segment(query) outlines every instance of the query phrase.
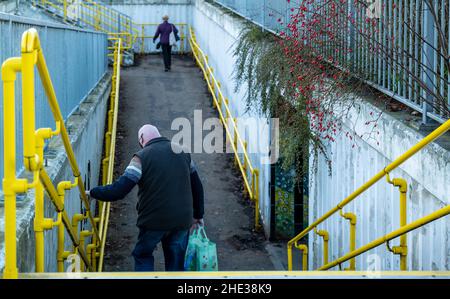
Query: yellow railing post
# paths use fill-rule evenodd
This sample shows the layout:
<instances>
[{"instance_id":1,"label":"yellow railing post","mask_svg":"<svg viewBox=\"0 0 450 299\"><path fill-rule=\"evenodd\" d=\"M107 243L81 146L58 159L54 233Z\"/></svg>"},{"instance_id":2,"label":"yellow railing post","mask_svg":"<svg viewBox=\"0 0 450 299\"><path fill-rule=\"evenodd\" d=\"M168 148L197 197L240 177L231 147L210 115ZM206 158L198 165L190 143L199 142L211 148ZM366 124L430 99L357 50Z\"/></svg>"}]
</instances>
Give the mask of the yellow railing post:
<instances>
[{"instance_id":1,"label":"yellow railing post","mask_svg":"<svg viewBox=\"0 0 450 299\"><path fill-rule=\"evenodd\" d=\"M243 168L246 172L247 170L247 164L248 162L246 158L244 157L243 166ZM243 149L246 153L247 151L247 141L242 142L244 143L244 149Z\"/></svg>"},{"instance_id":2,"label":"yellow railing post","mask_svg":"<svg viewBox=\"0 0 450 299\"><path fill-rule=\"evenodd\" d=\"M35 82L34 67L39 54L36 46L31 44L29 48L27 44L22 44L22 95L23 133L23 145L24 165L27 170L32 171L36 171L39 169L43 159L43 149L44 143L43 138L36 138L35 133ZM35 191L35 216L34 220L35 242L35 264L36 272L44 272L44 207L44 190L42 184L38 181ZM33 39L32 33L26 32L23 35L25 42L30 42L29 39Z\"/></svg>"},{"instance_id":3,"label":"yellow railing post","mask_svg":"<svg viewBox=\"0 0 450 299\"><path fill-rule=\"evenodd\" d=\"M63 11L64 21L67 21L67 0L63 0Z\"/></svg>"},{"instance_id":4,"label":"yellow railing post","mask_svg":"<svg viewBox=\"0 0 450 299\"><path fill-rule=\"evenodd\" d=\"M15 101L15 87L16 73L21 71L21 58L9 58L4 62L1 68L3 85L3 106L4 128L3 145L9 145L4 147L4 177L2 182L4 197L5 243L5 265L3 274L3 278L18 278L17 259L16 228L16 195L19 183L24 183L23 180L19 182L16 177L16 152Z\"/></svg>"},{"instance_id":5,"label":"yellow railing post","mask_svg":"<svg viewBox=\"0 0 450 299\"><path fill-rule=\"evenodd\" d=\"M233 138L233 143L235 148L238 149L238 145L237 130L238 130L237 125L237 118L234 117L233 120L236 125L234 128L233 133L234 133ZM234 163L236 167L238 164L238 155L235 155Z\"/></svg>"},{"instance_id":6,"label":"yellow railing post","mask_svg":"<svg viewBox=\"0 0 450 299\"><path fill-rule=\"evenodd\" d=\"M95 28L98 32L100 29L100 14L98 6L95 11Z\"/></svg>"},{"instance_id":7,"label":"yellow railing post","mask_svg":"<svg viewBox=\"0 0 450 299\"><path fill-rule=\"evenodd\" d=\"M36 186L35 191L35 208L34 225L35 237L35 264L36 272L44 272L44 264L45 260L44 251L44 233L45 229L44 225L45 221L44 212L44 188L41 182L39 181ZM49 128L46 129L42 128L37 130L35 134L35 141L36 147L35 151L39 161L42 161L44 157L44 150L45 140L59 133L59 124L58 122L56 132L52 132ZM41 162L39 164L39 170L43 167Z\"/></svg>"},{"instance_id":8,"label":"yellow railing post","mask_svg":"<svg viewBox=\"0 0 450 299\"><path fill-rule=\"evenodd\" d=\"M70 252L65 251L64 246L64 225L61 220L62 218L62 212L58 212L58 218L59 220L57 224L58 228L58 234L57 257L57 266L58 272L64 272L64 262ZM77 186L78 182L78 178L75 178L75 182L73 183L69 181L63 181L58 183L57 188L59 198L61 203L64 205L65 201L65 191L73 188Z\"/></svg>"},{"instance_id":9,"label":"yellow railing post","mask_svg":"<svg viewBox=\"0 0 450 299\"><path fill-rule=\"evenodd\" d=\"M224 102L227 108L229 105L229 100L230 99L226 98L225 97ZM229 111L227 109L226 111L226 119L228 120L230 117ZM222 107L221 108L222 110Z\"/></svg>"},{"instance_id":10,"label":"yellow railing post","mask_svg":"<svg viewBox=\"0 0 450 299\"><path fill-rule=\"evenodd\" d=\"M406 180L399 178L395 178L391 180L387 172L386 177L387 181L394 186L399 188L400 196L400 228L407 225L407 184ZM400 246L395 246L391 248L388 245L388 249L395 254L400 255L400 268L403 272L407 270L407 235L405 234L400 237Z\"/></svg>"},{"instance_id":11,"label":"yellow railing post","mask_svg":"<svg viewBox=\"0 0 450 299\"><path fill-rule=\"evenodd\" d=\"M34 50L30 51L25 50L26 45L22 45L22 94L23 134L23 143L24 165L27 170L34 171L38 169L37 165L38 161L35 150L36 149L35 140L35 83L34 68L37 57L38 51ZM26 39L25 35L29 35L25 32L23 37Z\"/></svg>"},{"instance_id":12,"label":"yellow railing post","mask_svg":"<svg viewBox=\"0 0 450 299\"><path fill-rule=\"evenodd\" d=\"M142 24L141 29L141 52L140 50L141 55L143 55L145 51L145 26L146 25Z\"/></svg>"},{"instance_id":13,"label":"yellow railing post","mask_svg":"<svg viewBox=\"0 0 450 299\"><path fill-rule=\"evenodd\" d=\"M292 271L293 270L293 266L292 249L292 245L293 247L292 243L288 243L287 248L288 265L288 271Z\"/></svg>"},{"instance_id":14,"label":"yellow railing post","mask_svg":"<svg viewBox=\"0 0 450 299\"><path fill-rule=\"evenodd\" d=\"M308 249L307 245L303 244L297 245L299 244L295 244L295 247L301 251L302 253L302 271L307 271L308 269Z\"/></svg>"},{"instance_id":15,"label":"yellow railing post","mask_svg":"<svg viewBox=\"0 0 450 299\"><path fill-rule=\"evenodd\" d=\"M223 100L222 97L222 93L219 92L218 97L218 105L217 109L222 109L222 104ZM217 82L217 86L218 90L221 90L221 83L219 82Z\"/></svg>"},{"instance_id":16,"label":"yellow railing post","mask_svg":"<svg viewBox=\"0 0 450 299\"><path fill-rule=\"evenodd\" d=\"M79 235L80 235L80 243L79 248L85 250L85 241L86 237L90 236L93 234L92 232L87 230L82 230L84 231L81 231ZM81 271L84 272L86 268L84 263L81 263ZM91 258L90 254L87 254L88 263L90 264L91 262Z\"/></svg>"},{"instance_id":17,"label":"yellow railing post","mask_svg":"<svg viewBox=\"0 0 450 299\"><path fill-rule=\"evenodd\" d=\"M402 227L407 225L407 185L406 181L398 181L393 183L395 184L398 182L397 186L401 187L400 188L400 226ZM400 256L401 262L400 266L401 270L406 271L407 269L407 235L405 234L400 237Z\"/></svg>"},{"instance_id":18,"label":"yellow railing post","mask_svg":"<svg viewBox=\"0 0 450 299\"><path fill-rule=\"evenodd\" d=\"M212 82L212 77L212 73L213 75L214 69L211 67L209 67L208 70L208 75L209 73L208 77L210 84L211 82L213 83L211 85L211 90L212 88L211 92L215 97L216 95L216 87L214 83L215 82ZM216 109L217 107L217 106L215 102L213 100L213 105Z\"/></svg>"},{"instance_id":19,"label":"yellow railing post","mask_svg":"<svg viewBox=\"0 0 450 299\"><path fill-rule=\"evenodd\" d=\"M185 37L184 30L185 32L185 27L184 25L180 25L180 32L181 30L180 39L180 50L181 54L184 54L184 43Z\"/></svg>"},{"instance_id":20,"label":"yellow railing post","mask_svg":"<svg viewBox=\"0 0 450 299\"><path fill-rule=\"evenodd\" d=\"M253 199L255 202L255 230L259 231L258 230L260 229L259 212L259 208L260 204L259 199L259 171L258 169L254 169L253 171L252 178L252 186L254 186L253 190L252 191L254 197Z\"/></svg>"},{"instance_id":21,"label":"yellow railing post","mask_svg":"<svg viewBox=\"0 0 450 299\"><path fill-rule=\"evenodd\" d=\"M356 226L357 218L355 214L351 213L343 213L341 209L340 211L340 215L347 220L349 220L350 226L350 244L349 248L350 252L355 250L356 248ZM356 268L356 263L355 258L350 259L350 263L349 267L346 270L354 271Z\"/></svg>"},{"instance_id":22,"label":"yellow railing post","mask_svg":"<svg viewBox=\"0 0 450 299\"><path fill-rule=\"evenodd\" d=\"M314 230L317 235L323 238L323 263L324 265L328 264L328 259L329 253L328 255L329 243L329 235L328 231L324 230L318 230L315 228Z\"/></svg>"}]
</instances>

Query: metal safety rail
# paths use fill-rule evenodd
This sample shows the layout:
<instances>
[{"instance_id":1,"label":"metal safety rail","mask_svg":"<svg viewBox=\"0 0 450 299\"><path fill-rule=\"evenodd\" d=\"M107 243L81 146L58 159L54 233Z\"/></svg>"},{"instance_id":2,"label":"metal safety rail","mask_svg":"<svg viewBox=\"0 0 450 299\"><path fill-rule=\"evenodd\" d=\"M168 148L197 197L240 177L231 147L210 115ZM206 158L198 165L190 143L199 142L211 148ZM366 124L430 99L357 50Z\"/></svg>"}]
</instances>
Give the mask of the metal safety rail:
<instances>
[{"instance_id":1,"label":"metal safety rail","mask_svg":"<svg viewBox=\"0 0 450 299\"><path fill-rule=\"evenodd\" d=\"M106 33L111 36L116 37L121 37L123 40L123 49L131 49L137 34L133 29L132 19L127 15L120 12L105 4L91 0L36 0L32 0L32 4L37 7L44 9L58 16L65 22L92 29Z\"/></svg>"},{"instance_id":2,"label":"metal safety rail","mask_svg":"<svg viewBox=\"0 0 450 299\"><path fill-rule=\"evenodd\" d=\"M326 213L288 242L287 248L288 260L288 268L291 272L293 268L292 250L293 246L303 252L303 270L307 270L308 250L307 245L298 242L313 231L323 238L323 265L317 270L327 270L336 266L340 266L345 262L350 261L350 267L346 270L355 270L355 257L376 247L383 244L387 244L387 249L393 253L400 256L400 270L407 270L407 257L408 251L406 233L416 229L440 218L450 214L450 204L426 216L411 222L407 223L407 215L406 211L407 207L407 182L402 178L397 178L391 179L389 175L391 172L445 133L450 130L450 119L443 124L402 155L396 159L337 205ZM353 213L344 213L343 208L384 177L386 177L387 182L398 188L400 195L400 211L399 215L400 223L400 228L393 231L357 249L356 248L356 230L357 216ZM349 245L350 251L343 256L331 262L328 262L328 244L330 237L327 231L323 230L318 230L318 226L338 212L350 223L350 236ZM400 245L391 247L389 242L400 236Z\"/></svg>"},{"instance_id":3,"label":"metal safety rail","mask_svg":"<svg viewBox=\"0 0 450 299\"><path fill-rule=\"evenodd\" d=\"M135 43L136 48L138 48L141 55L145 54L146 50L146 41L154 39L154 32L156 32L157 27L159 23L133 23L133 28ZM180 54L184 54L186 50L186 45L185 45L187 33L188 25L185 23L174 23L174 25L178 27L179 31L180 42L180 46L179 50Z\"/></svg>"},{"instance_id":4,"label":"metal safety rail","mask_svg":"<svg viewBox=\"0 0 450 299\"><path fill-rule=\"evenodd\" d=\"M215 77L213 68L209 64L208 58L197 43L194 31L190 26L189 31L189 41L195 61L202 71L212 97L214 106L217 110L226 133L227 137L231 144L235 157L235 162L241 172L244 183L245 190L255 205L255 229L260 229L259 216L259 169L253 167L247 151L247 143L240 135L236 119L232 115L229 105L229 99L225 98L222 92L220 83ZM239 154L243 154L243 161L241 161Z\"/></svg>"},{"instance_id":5,"label":"metal safety rail","mask_svg":"<svg viewBox=\"0 0 450 299\"><path fill-rule=\"evenodd\" d=\"M101 252L104 248L105 224L107 216L103 214L99 217L94 217L94 211L86 194L83 182L64 122L42 49L37 31L33 28L23 32L21 46L21 57L13 57L6 60L2 66L3 95L4 107L4 173L3 184L5 220L5 259L4 278L18 278L17 259L16 218L16 195L27 192L34 189L35 201L34 227L36 244L35 261L36 272L44 272L44 232L56 228L58 229L57 249L57 258L58 271L64 271L64 261L74 254L82 259L81 270L95 271L97 258L102 256ZM44 166L44 147L46 140L60 135L73 175L73 181L63 181L54 186ZM25 169L33 174L33 181L16 177L16 122L15 99L15 84L18 72L22 74L22 82L23 156ZM36 111L35 106L35 67L36 67L47 97L55 122L55 129L49 128L35 128ZM78 186L79 193L84 210L84 214L75 214L70 218L64 207L65 192ZM56 220L44 217L44 190L53 204L58 215ZM116 66L120 60L120 39L115 59L115 73L114 80L120 80L120 67ZM79 223L82 219L89 221L91 230L78 231ZM66 231L73 244L71 251L64 249L64 239ZM118 83L115 82L116 89L112 93L115 103L113 108L117 110ZM110 136L111 146L116 139ZM110 134L115 137L115 128Z\"/></svg>"},{"instance_id":6,"label":"metal safety rail","mask_svg":"<svg viewBox=\"0 0 450 299\"><path fill-rule=\"evenodd\" d=\"M114 51L112 84L108 114L107 115L107 128L105 136L105 151L104 158L102 161L102 184L104 185L112 183L113 179L114 166L117 125L119 101L120 74L122 58L124 49L122 45L123 42L121 38L109 38L114 44ZM103 269L103 264L105 247L110 211L110 202L99 202L100 225L99 228L101 239L99 261L97 269L100 273Z\"/></svg>"}]
</instances>

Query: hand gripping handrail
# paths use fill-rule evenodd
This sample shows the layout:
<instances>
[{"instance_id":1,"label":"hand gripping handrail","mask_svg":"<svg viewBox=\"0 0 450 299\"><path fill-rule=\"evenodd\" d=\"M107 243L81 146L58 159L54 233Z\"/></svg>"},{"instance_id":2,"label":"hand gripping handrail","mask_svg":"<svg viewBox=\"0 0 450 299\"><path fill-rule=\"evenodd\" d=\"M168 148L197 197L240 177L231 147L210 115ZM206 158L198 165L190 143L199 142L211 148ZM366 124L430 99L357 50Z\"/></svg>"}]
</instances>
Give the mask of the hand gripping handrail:
<instances>
[{"instance_id":1,"label":"hand gripping handrail","mask_svg":"<svg viewBox=\"0 0 450 299\"><path fill-rule=\"evenodd\" d=\"M16 239L16 194L26 192L31 189L35 189L35 215L34 226L36 237L36 272L44 272L44 230L53 228L52 219L44 219L44 188L57 211L60 221L64 226L76 250L89 270L94 270L88 259L84 248L80 246L80 240L73 228L68 215L64 208L63 197L51 181L43 165L43 148L45 140L60 134L82 202L86 211L86 217L92 225L92 233L100 240L100 236L90 208L90 202L86 196L84 186L61 112L41 47L37 31L33 27L23 33L21 43L21 56L8 59L2 64L2 77L4 89L4 162L4 171L3 188L5 200L5 259L4 278L16 278L18 274L17 266ZM22 91L23 145L24 165L27 170L33 173L36 178L32 183L28 183L27 179L16 179L15 116L15 87L16 73L22 72ZM56 131L49 128L35 129L35 66L36 66L55 121ZM59 225L59 219L55 224Z\"/></svg>"},{"instance_id":2,"label":"hand gripping handrail","mask_svg":"<svg viewBox=\"0 0 450 299\"><path fill-rule=\"evenodd\" d=\"M402 270L406 270L406 237L402 235L412 230L416 229L428 223L450 214L450 205L447 206L429 215L408 224L406 222L406 185L403 179L395 179L391 181L388 176L391 171L395 169L418 152L431 143L450 130L450 120L448 120L423 139L400 156L337 205L314 222L295 237L289 241L287 245L288 261L288 270L293 270L292 251L292 247L297 245L298 241L305 237L307 234L333 215L338 212L344 207L384 177L387 176L388 182L399 188L400 193L400 204L401 208L400 215L401 228L394 231L368 244L350 252L342 257L319 268L319 270L327 270L351 259L371 249L389 241L397 237L401 236L401 246L393 247L392 252L401 256L401 266Z\"/></svg>"},{"instance_id":3,"label":"hand gripping handrail","mask_svg":"<svg viewBox=\"0 0 450 299\"><path fill-rule=\"evenodd\" d=\"M195 61L202 71L209 90L212 96L214 107L216 107L228 138L228 140L234 140L230 142L235 156L235 161L242 175L246 192L248 192L249 198L255 202L255 229L260 229L259 218L259 170L253 167L247 151L247 144L240 135L236 119L232 117L231 111L229 107L229 101L224 96L221 89L221 86L214 74L213 69L209 64L208 58L202 50L197 42L193 28L191 26L189 30L190 34L189 41ZM243 163L239 156L239 145L242 150L243 158ZM251 183L247 177L247 169L251 175ZM225 116L222 109L225 108Z\"/></svg>"}]
</instances>

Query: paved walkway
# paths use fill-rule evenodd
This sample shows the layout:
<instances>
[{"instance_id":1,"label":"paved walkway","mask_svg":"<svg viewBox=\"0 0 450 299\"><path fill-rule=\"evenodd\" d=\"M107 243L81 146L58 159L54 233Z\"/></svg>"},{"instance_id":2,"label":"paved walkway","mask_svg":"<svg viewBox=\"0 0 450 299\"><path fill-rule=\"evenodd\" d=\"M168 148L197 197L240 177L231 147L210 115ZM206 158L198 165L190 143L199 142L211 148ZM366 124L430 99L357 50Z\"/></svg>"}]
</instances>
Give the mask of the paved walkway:
<instances>
[{"instance_id":1,"label":"paved walkway","mask_svg":"<svg viewBox=\"0 0 450 299\"><path fill-rule=\"evenodd\" d=\"M146 56L137 60L137 66L122 69L120 107L116 161L117 176L124 170L132 156L138 150L137 131L142 124L151 123L157 126L163 135L170 138L177 132L170 130L172 120L178 117L186 117L193 123L194 109L202 109L203 119L218 116L213 107L200 71L189 57L174 57L172 72L164 73L160 56ZM251 228L253 224L253 210L242 196L242 182L233 165L231 154L204 154L192 154L192 156L197 165L205 190L205 218L206 228L209 238L218 245L219 269L223 271L242 270L275 270L270 258L265 248L267 244L263 235L254 233ZM134 263L131 255L137 236L135 204L137 200L137 187L124 200L112 204L111 220L108 232L105 260L105 271L133 271ZM164 270L162 251L159 247L155 256L155 270Z\"/></svg>"}]
</instances>

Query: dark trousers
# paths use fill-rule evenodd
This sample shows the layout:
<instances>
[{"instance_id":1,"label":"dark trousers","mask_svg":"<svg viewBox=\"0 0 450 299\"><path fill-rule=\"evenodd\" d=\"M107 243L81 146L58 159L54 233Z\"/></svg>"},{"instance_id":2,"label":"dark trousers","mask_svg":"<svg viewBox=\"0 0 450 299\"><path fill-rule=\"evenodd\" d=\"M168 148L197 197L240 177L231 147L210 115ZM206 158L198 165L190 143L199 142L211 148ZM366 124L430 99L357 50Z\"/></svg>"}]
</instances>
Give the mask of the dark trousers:
<instances>
[{"instance_id":1,"label":"dark trousers","mask_svg":"<svg viewBox=\"0 0 450 299\"><path fill-rule=\"evenodd\" d=\"M132 254L135 260L135 271L154 271L154 261L153 252L159 242L162 242L165 261L165 271L184 271L184 263L185 253L187 248L189 231L187 230L165 231L158 231L140 230L138 241Z\"/></svg>"},{"instance_id":2,"label":"dark trousers","mask_svg":"<svg viewBox=\"0 0 450 299\"><path fill-rule=\"evenodd\" d=\"M166 69L170 69L171 67L171 56L172 46L171 46L168 44L161 44L163 57L165 68Z\"/></svg>"}]
</instances>

